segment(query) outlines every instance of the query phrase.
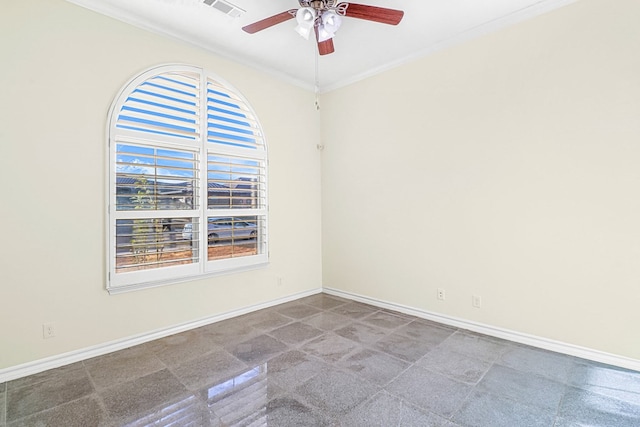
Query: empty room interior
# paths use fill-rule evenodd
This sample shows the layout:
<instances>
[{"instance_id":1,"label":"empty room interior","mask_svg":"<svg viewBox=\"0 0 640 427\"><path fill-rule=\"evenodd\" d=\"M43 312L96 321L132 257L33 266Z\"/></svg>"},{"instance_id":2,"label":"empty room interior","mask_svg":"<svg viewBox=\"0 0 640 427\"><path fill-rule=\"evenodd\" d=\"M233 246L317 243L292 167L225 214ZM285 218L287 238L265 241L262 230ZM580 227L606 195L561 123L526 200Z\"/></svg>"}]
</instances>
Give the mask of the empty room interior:
<instances>
[{"instance_id":1,"label":"empty room interior","mask_svg":"<svg viewBox=\"0 0 640 427\"><path fill-rule=\"evenodd\" d=\"M365 1L388 8L405 9L398 27L345 18L335 37L335 53L317 57L314 43L294 34L295 19L241 39L246 51L257 55L259 43L291 37L303 53L289 46L291 68L279 70L180 37L174 28L152 29L85 7L100 1L28 0L4 3L1 14L0 179L3 183L0 307L0 427L35 425L166 425L525 426L640 426L640 93L640 2L633 0L532 1L538 13L473 28L402 59L318 85L351 60L367 63L358 53L358 44L377 43L374 38L358 39L355 23L384 33L384 49L392 49L394 31L421 19L411 14L412 1ZM238 244L252 246L262 261L237 268L206 270L207 236L189 235L196 274L139 283L117 280L115 225L131 219L134 231L141 211L121 212L114 207L113 147L109 142L112 107L134 78L156 67L178 64L204 70L248 103L263 136L264 199L253 214L260 234ZM252 19L229 17L193 0L217 25L238 31ZM299 6L297 1L275 0L277 11ZM189 1L158 0L157 4L188 5ZM235 2L250 14L252 0ZM201 208L202 227L213 227ZM174 233L184 239L186 227Z\"/></svg>"}]
</instances>

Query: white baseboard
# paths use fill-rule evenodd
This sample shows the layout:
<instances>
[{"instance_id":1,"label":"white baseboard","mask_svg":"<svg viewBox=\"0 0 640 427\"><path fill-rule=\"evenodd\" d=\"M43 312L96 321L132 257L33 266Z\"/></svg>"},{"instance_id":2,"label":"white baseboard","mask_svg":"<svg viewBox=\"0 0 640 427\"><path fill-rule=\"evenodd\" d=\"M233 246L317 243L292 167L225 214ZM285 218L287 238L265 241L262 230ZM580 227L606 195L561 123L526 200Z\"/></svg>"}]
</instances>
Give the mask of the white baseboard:
<instances>
[{"instance_id":1,"label":"white baseboard","mask_svg":"<svg viewBox=\"0 0 640 427\"><path fill-rule=\"evenodd\" d=\"M467 320L444 315L365 296L330 288L324 287L323 292L332 295L392 310L421 318L491 336L564 354L637 371L640 371L640 360L633 359L575 345L501 328Z\"/></svg>"},{"instance_id":2,"label":"white baseboard","mask_svg":"<svg viewBox=\"0 0 640 427\"><path fill-rule=\"evenodd\" d=\"M7 368L0 369L0 383L13 380L48 370L127 348L171 335L189 330L273 306L322 292L322 289L318 288L312 290L298 293L266 302L245 307L220 314L149 332L66 353Z\"/></svg>"}]
</instances>

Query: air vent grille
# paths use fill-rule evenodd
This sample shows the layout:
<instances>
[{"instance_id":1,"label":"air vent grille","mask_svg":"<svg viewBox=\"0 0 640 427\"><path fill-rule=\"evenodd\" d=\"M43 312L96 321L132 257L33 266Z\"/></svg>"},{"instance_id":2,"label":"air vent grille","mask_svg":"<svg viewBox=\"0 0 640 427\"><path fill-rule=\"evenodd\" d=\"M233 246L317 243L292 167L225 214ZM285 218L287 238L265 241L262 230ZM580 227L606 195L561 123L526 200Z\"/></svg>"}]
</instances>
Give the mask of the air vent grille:
<instances>
[{"instance_id":1,"label":"air vent grille","mask_svg":"<svg viewBox=\"0 0 640 427\"><path fill-rule=\"evenodd\" d=\"M240 17L245 11L237 6L225 0L204 0L204 3L210 6L215 9L216 9L225 14L234 18Z\"/></svg>"}]
</instances>

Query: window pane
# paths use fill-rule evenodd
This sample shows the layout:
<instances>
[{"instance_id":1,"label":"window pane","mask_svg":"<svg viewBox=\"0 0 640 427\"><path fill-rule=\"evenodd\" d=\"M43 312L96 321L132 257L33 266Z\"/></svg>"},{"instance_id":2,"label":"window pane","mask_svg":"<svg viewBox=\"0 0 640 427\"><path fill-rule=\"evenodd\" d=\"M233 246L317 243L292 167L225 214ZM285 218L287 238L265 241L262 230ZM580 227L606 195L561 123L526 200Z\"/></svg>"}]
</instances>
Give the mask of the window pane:
<instances>
[{"instance_id":1,"label":"window pane","mask_svg":"<svg viewBox=\"0 0 640 427\"><path fill-rule=\"evenodd\" d=\"M264 167L263 162L259 160L209 154L207 163L208 181L208 205L209 209L220 208L249 209L263 208L265 204Z\"/></svg>"},{"instance_id":2,"label":"window pane","mask_svg":"<svg viewBox=\"0 0 640 427\"><path fill-rule=\"evenodd\" d=\"M263 230L263 224L264 218L260 216L253 216L249 217L209 217L207 227L208 255L208 260L231 258L254 255L258 254L259 242L264 236L260 236L260 230Z\"/></svg>"},{"instance_id":3,"label":"window pane","mask_svg":"<svg viewBox=\"0 0 640 427\"><path fill-rule=\"evenodd\" d=\"M116 269L117 273L165 267L176 265L198 263L198 243L199 229L197 220L192 218L142 218L140 219L120 219L116 221Z\"/></svg>"},{"instance_id":4,"label":"window pane","mask_svg":"<svg viewBox=\"0 0 640 427\"><path fill-rule=\"evenodd\" d=\"M149 210L188 209L193 209L197 208L195 201L198 187L197 180L197 156L195 152L162 149L133 145L117 144L116 149L116 210L136 210L145 209Z\"/></svg>"}]
</instances>

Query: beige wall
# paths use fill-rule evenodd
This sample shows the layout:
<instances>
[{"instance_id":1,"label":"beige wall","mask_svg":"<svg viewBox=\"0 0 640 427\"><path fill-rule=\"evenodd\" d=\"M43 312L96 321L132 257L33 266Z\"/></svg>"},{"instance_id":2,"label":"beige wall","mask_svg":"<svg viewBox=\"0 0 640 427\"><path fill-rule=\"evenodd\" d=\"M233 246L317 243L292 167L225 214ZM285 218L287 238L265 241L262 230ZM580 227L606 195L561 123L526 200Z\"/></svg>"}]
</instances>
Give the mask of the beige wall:
<instances>
[{"instance_id":1,"label":"beige wall","mask_svg":"<svg viewBox=\"0 0 640 427\"><path fill-rule=\"evenodd\" d=\"M0 369L164 328L314 289L321 287L320 183L319 122L312 94L196 48L133 27L60 0L29 0L4 3L0 15L0 168L3 196L0 205L2 232L0 251ZM113 296L105 292L105 140L106 118L111 101L126 82L139 72L154 65L175 62L193 64L211 69L242 92L256 110L266 134L270 157L270 267L261 270ZM43 322L55 322L57 337L45 341L42 337ZM277 276L285 279L279 287Z\"/></svg>"},{"instance_id":2,"label":"beige wall","mask_svg":"<svg viewBox=\"0 0 640 427\"><path fill-rule=\"evenodd\" d=\"M322 206L323 210L323 286L407 306L640 360L640 340L636 329L640 322L640 53L640 1L583 0L532 20L464 44L323 96ZM483 306L479 310L471 306L472 293L482 296ZM436 288L446 289L446 301L436 300Z\"/></svg>"}]
</instances>

